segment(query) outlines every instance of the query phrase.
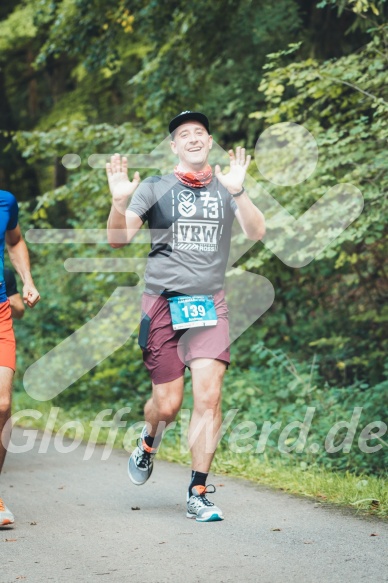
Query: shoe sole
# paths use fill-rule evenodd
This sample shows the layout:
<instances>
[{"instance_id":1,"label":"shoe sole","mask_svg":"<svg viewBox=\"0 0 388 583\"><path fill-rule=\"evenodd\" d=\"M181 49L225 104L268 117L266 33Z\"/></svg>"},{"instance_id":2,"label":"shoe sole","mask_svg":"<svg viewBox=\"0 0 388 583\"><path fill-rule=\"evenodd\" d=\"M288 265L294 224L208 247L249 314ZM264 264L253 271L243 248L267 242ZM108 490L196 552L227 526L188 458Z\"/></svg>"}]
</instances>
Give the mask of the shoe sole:
<instances>
[{"instance_id":1,"label":"shoe sole","mask_svg":"<svg viewBox=\"0 0 388 583\"><path fill-rule=\"evenodd\" d=\"M213 514L210 516L204 519L199 518L195 515L190 513L187 513L186 516L187 518L192 519L196 519L196 521L201 522L211 522L220 521L224 520L223 516L221 516L218 514Z\"/></svg>"},{"instance_id":2,"label":"shoe sole","mask_svg":"<svg viewBox=\"0 0 388 583\"><path fill-rule=\"evenodd\" d=\"M14 524L14 520L8 519L3 519L3 520L0 524L0 526L6 526Z\"/></svg>"},{"instance_id":3,"label":"shoe sole","mask_svg":"<svg viewBox=\"0 0 388 583\"><path fill-rule=\"evenodd\" d=\"M139 486L145 484L151 476L153 471L153 464L151 470L148 476L145 481L140 482L135 480L131 475L130 471L129 462L128 463L128 474L131 481L134 485L138 485Z\"/></svg>"}]
</instances>

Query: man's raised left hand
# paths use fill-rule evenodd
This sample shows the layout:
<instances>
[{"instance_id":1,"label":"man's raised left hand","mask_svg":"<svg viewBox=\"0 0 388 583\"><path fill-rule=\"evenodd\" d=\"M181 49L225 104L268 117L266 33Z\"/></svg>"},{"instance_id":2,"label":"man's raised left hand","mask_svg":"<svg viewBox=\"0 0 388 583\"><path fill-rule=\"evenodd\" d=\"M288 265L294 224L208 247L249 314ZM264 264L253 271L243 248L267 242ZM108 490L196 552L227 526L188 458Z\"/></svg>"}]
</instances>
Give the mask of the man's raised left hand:
<instances>
[{"instance_id":1,"label":"man's raised left hand","mask_svg":"<svg viewBox=\"0 0 388 583\"><path fill-rule=\"evenodd\" d=\"M236 148L236 155L232 149L228 152L230 159L230 168L228 173L223 174L219 165L216 165L215 170L215 175L220 182L232 195L236 194L242 190L246 172L251 160L251 155L245 156L245 148L239 147Z\"/></svg>"}]
</instances>

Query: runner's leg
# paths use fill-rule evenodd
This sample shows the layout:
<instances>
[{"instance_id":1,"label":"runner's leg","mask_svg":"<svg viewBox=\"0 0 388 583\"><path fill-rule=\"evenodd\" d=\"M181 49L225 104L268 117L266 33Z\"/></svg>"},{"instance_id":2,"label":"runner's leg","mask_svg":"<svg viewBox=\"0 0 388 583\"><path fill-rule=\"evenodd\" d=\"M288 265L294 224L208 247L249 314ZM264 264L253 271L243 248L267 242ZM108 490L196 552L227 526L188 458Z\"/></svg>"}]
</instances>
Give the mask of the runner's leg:
<instances>
[{"instance_id":1,"label":"runner's leg","mask_svg":"<svg viewBox=\"0 0 388 583\"><path fill-rule=\"evenodd\" d=\"M152 383L152 396L147 402L144 408L145 419L148 429L147 433L154 438L156 435L159 423L166 423L162 429L174 420L181 406L183 398L184 377L182 376L172 381L161 384Z\"/></svg>"},{"instance_id":2,"label":"runner's leg","mask_svg":"<svg viewBox=\"0 0 388 583\"><path fill-rule=\"evenodd\" d=\"M199 472L208 474L217 444L217 439L216 435L222 423L221 406L221 394L223 378L226 370L226 363L220 360L204 358L198 358L192 360L190 364L192 379L194 403L194 408L189 430L189 440L192 458L192 469ZM206 422L198 432L197 428L205 416Z\"/></svg>"},{"instance_id":3,"label":"runner's leg","mask_svg":"<svg viewBox=\"0 0 388 583\"><path fill-rule=\"evenodd\" d=\"M153 459L157 451L164 430L168 424L174 420L177 413L180 409L183 397L183 388L184 384L183 375L176 379L165 383L157 384L153 383L152 388L152 396L147 402L144 409L145 415L146 425L138 442L138 445L132 453L128 463L128 470L129 476L132 482L137 485L144 485L151 475L153 470Z\"/></svg>"},{"instance_id":4,"label":"runner's leg","mask_svg":"<svg viewBox=\"0 0 388 583\"><path fill-rule=\"evenodd\" d=\"M10 431L7 431L3 436L3 429L11 414L11 405L12 383L14 372L10 367L0 366L0 472L1 472L5 458L10 436Z\"/></svg>"},{"instance_id":5,"label":"runner's leg","mask_svg":"<svg viewBox=\"0 0 388 583\"><path fill-rule=\"evenodd\" d=\"M208 499L207 494L216 492L214 485L206 486L206 480L218 441L217 434L222 424L221 407L221 393L223 377L226 369L226 363L220 360L205 358L192 359L190 364L192 376L194 403L194 409L189 430L189 441L192 457L192 475L187 494L187 517L202 522L210 522L223 520L223 514L221 509Z\"/></svg>"}]
</instances>

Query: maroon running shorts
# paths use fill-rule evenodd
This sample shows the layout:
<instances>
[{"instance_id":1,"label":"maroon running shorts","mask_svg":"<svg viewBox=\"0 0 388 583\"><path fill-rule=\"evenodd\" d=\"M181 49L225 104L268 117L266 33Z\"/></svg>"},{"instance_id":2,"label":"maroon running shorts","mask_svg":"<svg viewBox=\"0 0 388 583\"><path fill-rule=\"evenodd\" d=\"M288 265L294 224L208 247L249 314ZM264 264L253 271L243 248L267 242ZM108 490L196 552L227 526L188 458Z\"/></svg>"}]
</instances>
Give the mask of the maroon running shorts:
<instances>
[{"instance_id":1,"label":"maroon running shorts","mask_svg":"<svg viewBox=\"0 0 388 583\"><path fill-rule=\"evenodd\" d=\"M142 316L139 337L139 343L143 351L143 360L154 384L160 384L169 382L183 376L186 367L194 358L208 358L221 360L228 364L230 363L230 348L228 310L224 290L214 293L214 301L218 319L217 326L192 328L187 330L173 330L168 300L162 295L144 293L142 299Z\"/></svg>"},{"instance_id":2,"label":"maroon running shorts","mask_svg":"<svg viewBox=\"0 0 388 583\"><path fill-rule=\"evenodd\" d=\"M12 323L10 302L8 301L0 303L0 366L9 367L15 371L16 367L16 346Z\"/></svg>"}]
</instances>

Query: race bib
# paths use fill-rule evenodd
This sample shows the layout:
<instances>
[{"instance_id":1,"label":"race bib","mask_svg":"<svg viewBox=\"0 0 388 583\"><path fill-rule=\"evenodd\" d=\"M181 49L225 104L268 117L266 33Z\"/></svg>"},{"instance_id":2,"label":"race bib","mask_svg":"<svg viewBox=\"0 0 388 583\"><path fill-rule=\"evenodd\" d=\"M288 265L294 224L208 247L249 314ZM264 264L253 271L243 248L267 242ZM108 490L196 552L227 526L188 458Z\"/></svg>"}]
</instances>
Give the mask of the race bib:
<instances>
[{"instance_id":1,"label":"race bib","mask_svg":"<svg viewBox=\"0 0 388 583\"><path fill-rule=\"evenodd\" d=\"M191 296L179 296L168 299L172 322L173 330L185 329L204 326L215 326L217 323L217 316L213 296L209 295L195 295Z\"/></svg>"}]
</instances>

